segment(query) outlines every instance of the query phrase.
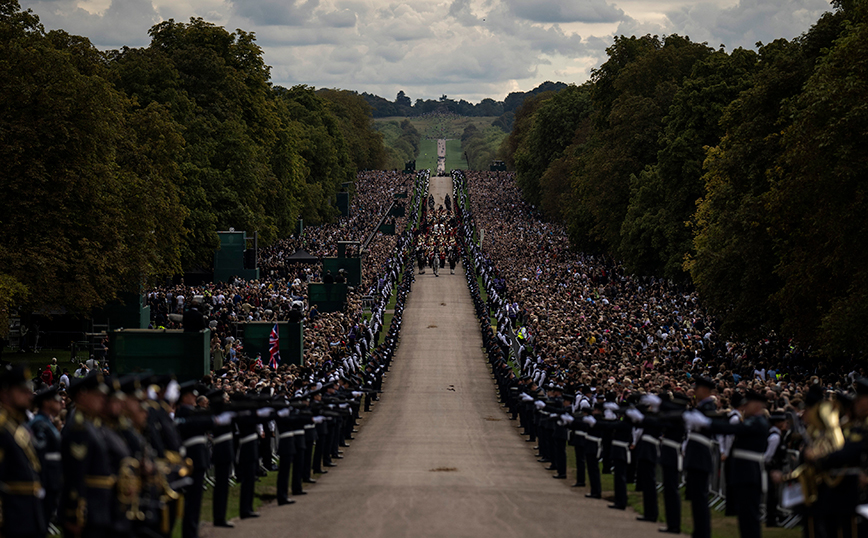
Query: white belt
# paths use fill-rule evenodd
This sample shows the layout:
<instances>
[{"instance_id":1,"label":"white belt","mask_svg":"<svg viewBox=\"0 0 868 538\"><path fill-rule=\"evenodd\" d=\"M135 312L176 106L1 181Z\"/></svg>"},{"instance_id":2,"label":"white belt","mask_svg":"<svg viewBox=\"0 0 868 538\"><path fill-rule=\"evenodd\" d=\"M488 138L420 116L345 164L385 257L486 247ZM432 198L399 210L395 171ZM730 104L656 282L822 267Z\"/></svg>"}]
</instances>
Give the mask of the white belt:
<instances>
[{"instance_id":1,"label":"white belt","mask_svg":"<svg viewBox=\"0 0 868 538\"><path fill-rule=\"evenodd\" d=\"M586 440L597 444L597 449L596 458L599 460L601 456L602 448L602 442L601 444L602 439L600 437L596 437L586 433Z\"/></svg>"},{"instance_id":2,"label":"white belt","mask_svg":"<svg viewBox=\"0 0 868 538\"><path fill-rule=\"evenodd\" d=\"M585 437L587 438L588 436L586 432L580 430L576 430L572 432L574 433L573 434L579 437Z\"/></svg>"},{"instance_id":3,"label":"white belt","mask_svg":"<svg viewBox=\"0 0 868 538\"><path fill-rule=\"evenodd\" d=\"M682 449L682 443L666 438L661 439L663 445L671 448L676 451L677 459L677 468L680 473L683 469L683 456L681 451Z\"/></svg>"},{"instance_id":4,"label":"white belt","mask_svg":"<svg viewBox=\"0 0 868 538\"><path fill-rule=\"evenodd\" d=\"M659 446L660 444L660 440L654 437L647 434L643 434L640 439L645 442L646 442L655 446Z\"/></svg>"},{"instance_id":5,"label":"white belt","mask_svg":"<svg viewBox=\"0 0 868 538\"><path fill-rule=\"evenodd\" d=\"M258 436L257 432L252 434L248 435L240 439L240 443L238 444L244 444L255 440Z\"/></svg>"},{"instance_id":6,"label":"white belt","mask_svg":"<svg viewBox=\"0 0 868 538\"><path fill-rule=\"evenodd\" d=\"M232 439L233 435L231 432L220 435L213 440L213 444L219 444L228 441Z\"/></svg>"},{"instance_id":7,"label":"white belt","mask_svg":"<svg viewBox=\"0 0 868 538\"><path fill-rule=\"evenodd\" d=\"M315 424L306 424L308 425L304 425L304 429L306 430L313 429L315 428Z\"/></svg>"},{"instance_id":8,"label":"white belt","mask_svg":"<svg viewBox=\"0 0 868 538\"><path fill-rule=\"evenodd\" d=\"M628 442L617 440L612 440L612 446L621 448L625 449L626 459L628 466L631 462L631 458L630 445Z\"/></svg>"},{"instance_id":9,"label":"white belt","mask_svg":"<svg viewBox=\"0 0 868 538\"><path fill-rule=\"evenodd\" d=\"M207 442L207 438L203 435L195 436L188 439L183 442L183 447L189 447L194 446L199 444L203 444Z\"/></svg>"},{"instance_id":10,"label":"white belt","mask_svg":"<svg viewBox=\"0 0 868 538\"><path fill-rule=\"evenodd\" d=\"M713 448L713 441L709 438L703 435L694 432L690 432L687 437L689 441L695 441L699 443L704 445L709 448Z\"/></svg>"},{"instance_id":11,"label":"white belt","mask_svg":"<svg viewBox=\"0 0 868 538\"><path fill-rule=\"evenodd\" d=\"M59 452L49 452L44 454L44 457L45 461L61 461L61 453Z\"/></svg>"},{"instance_id":12,"label":"white belt","mask_svg":"<svg viewBox=\"0 0 868 538\"><path fill-rule=\"evenodd\" d=\"M296 430L293 432L296 436L305 434L303 429L301 430Z\"/></svg>"},{"instance_id":13,"label":"white belt","mask_svg":"<svg viewBox=\"0 0 868 538\"><path fill-rule=\"evenodd\" d=\"M736 459L754 462L760 464L760 470L762 489L764 495L767 491L768 486L767 479L767 474L765 471L765 462L764 453L740 449L733 448L731 452L731 456Z\"/></svg>"},{"instance_id":14,"label":"white belt","mask_svg":"<svg viewBox=\"0 0 868 538\"><path fill-rule=\"evenodd\" d=\"M295 431L287 431L289 432L284 432L279 434L279 439L289 438L294 436L295 435Z\"/></svg>"}]
</instances>

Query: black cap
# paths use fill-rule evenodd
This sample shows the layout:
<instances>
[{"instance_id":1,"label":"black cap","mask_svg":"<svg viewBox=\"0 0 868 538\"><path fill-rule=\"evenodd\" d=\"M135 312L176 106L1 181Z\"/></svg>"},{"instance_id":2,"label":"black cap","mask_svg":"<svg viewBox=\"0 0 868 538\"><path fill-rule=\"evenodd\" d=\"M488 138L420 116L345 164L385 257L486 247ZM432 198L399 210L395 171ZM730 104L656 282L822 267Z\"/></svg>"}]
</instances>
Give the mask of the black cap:
<instances>
[{"instance_id":1,"label":"black cap","mask_svg":"<svg viewBox=\"0 0 868 538\"><path fill-rule=\"evenodd\" d=\"M705 387L714 390L718 387L711 379L703 376L696 376L695 381L695 387Z\"/></svg>"},{"instance_id":2,"label":"black cap","mask_svg":"<svg viewBox=\"0 0 868 538\"><path fill-rule=\"evenodd\" d=\"M739 392L737 391L732 393L732 395L730 399L731 407L734 409L738 408L744 405L745 401L744 396Z\"/></svg>"},{"instance_id":3,"label":"black cap","mask_svg":"<svg viewBox=\"0 0 868 538\"><path fill-rule=\"evenodd\" d=\"M862 396L868 396L868 378L860 377L855 380L854 385L855 390L857 395Z\"/></svg>"},{"instance_id":4,"label":"black cap","mask_svg":"<svg viewBox=\"0 0 868 538\"><path fill-rule=\"evenodd\" d=\"M569 401L571 402L575 400L576 396L576 395L568 393L564 393L563 396L562 396L565 401Z\"/></svg>"},{"instance_id":5,"label":"black cap","mask_svg":"<svg viewBox=\"0 0 868 538\"><path fill-rule=\"evenodd\" d=\"M20 364L9 364L4 367L0 373L0 390L7 390L13 387L18 387L27 388L32 391L33 390L31 373L27 366Z\"/></svg>"},{"instance_id":6,"label":"black cap","mask_svg":"<svg viewBox=\"0 0 868 538\"><path fill-rule=\"evenodd\" d=\"M142 381L138 374L128 374L119 379L118 381L121 387L121 391L128 396L134 396L139 399L143 396L142 389Z\"/></svg>"},{"instance_id":7,"label":"black cap","mask_svg":"<svg viewBox=\"0 0 868 538\"><path fill-rule=\"evenodd\" d=\"M108 387L104 382L104 378L102 374L96 370L92 370L85 377L72 380L68 392L71 398L74 398L81 390L96 390L106 394L108 393Z\"/></svg>"},{"instance_id":8,"label":"black cap","mask_svg":"<svg viewBox=\"0 0 868 538\"><path fill-rule=\"evenodd\" d=\"M195 396L199 396L199 389L197 380L190 380L179 385L180 395L191 393Z\"/></svg>"},{"instance_id":9,"label":"black cap","mask_svg":"<svg viewBox=\"0 0 868 538\"><path fill-rule=\"evenodd\" d=\"M41 406L43 402L51 400L60 400L59 391L59 387L55 386L46 388L36 393L34 397L33 402L34 406L37 407Z\"/></svg>"}]
</instances>

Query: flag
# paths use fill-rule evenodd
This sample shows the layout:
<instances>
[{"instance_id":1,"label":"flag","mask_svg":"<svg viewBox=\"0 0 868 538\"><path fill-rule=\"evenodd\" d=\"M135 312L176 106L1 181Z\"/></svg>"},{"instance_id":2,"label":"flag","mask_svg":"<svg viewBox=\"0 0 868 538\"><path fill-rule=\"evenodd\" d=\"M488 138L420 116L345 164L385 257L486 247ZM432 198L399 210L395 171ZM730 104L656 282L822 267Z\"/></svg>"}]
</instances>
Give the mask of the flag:
<instances>
[{"instance_id":1,"label":"flag","mask_svg":"<svg viewBox=\"0 0 868 538\"><path fill-rule=\"evenodd\" d=\"M280 362L279 343L279 328L276 322L270 334L269 343L270 359L269 366L273 369L277 369Z\"/></svg>"}]
</instances>

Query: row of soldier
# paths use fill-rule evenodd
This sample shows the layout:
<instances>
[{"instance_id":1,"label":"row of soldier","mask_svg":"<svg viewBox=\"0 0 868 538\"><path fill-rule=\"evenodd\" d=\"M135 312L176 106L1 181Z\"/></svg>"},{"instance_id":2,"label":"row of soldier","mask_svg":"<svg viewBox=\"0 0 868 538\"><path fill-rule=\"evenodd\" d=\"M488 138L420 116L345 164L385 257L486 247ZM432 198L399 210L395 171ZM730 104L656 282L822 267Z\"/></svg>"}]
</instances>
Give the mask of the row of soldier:
<instances>
[{"instance_id":1,"label":"row of soldier","mask_svg":"<svg viewBox=\"0 0 868 538\"><path fill-rule=\"evenodd\" d=\"M556 479L567 479L567 447L572 444L577 467L575 487L589 486L588 498L602 498L601 471L613 474L614 502L608 507L623 510L627 505L627 483L633 481L643 497L641 521L658 522L657 465L661 475L666 525L658 530L665 533L681 533L681 486L691 507L694 537L711 536L710 487L713 480L724 484L727 515L738 515L740 535L749 537L760 536L763 516L768 526L779 525L779 482L788 477L786 491L797 491L787 506L791 521L801 519L808 537L850 537L865 529L864 520L855 516L865 490L859 491L859 479L865 484L865 463L868 459L868 436L864 435L868 406L868 381L856 377L848 391L825 391L817 384L807 391L799 413L780 411L763 394L748 389L728 395L729 408L719 408L715 380L696 375L689 393L664 385L654 390L613 392L599 387L554 377L546 382L547 369L540 359L530 360L524 344L519 345L515 363L509 360L513 345L505 335L515 333L514 320L500 305L490 262L473 241L472 222L462 222L462 239L467 248L468 283L479 317L484 346L498 385L500 399L531 441L538 442L539 460L548 464ZM462 213L461 183L455 182L456 212ZM491 328L491 314L497 318L497 333ZM480 291L476 275L481 275L485 289ZM837 434L834 424L845 424Z\"/></svg>"},{"instance_id":2,"label":"row of soldier","mask_svg":"<svg viewBox=\"0 0 868 538\"><path fill-rule=\"evenodd\" d=\"M65 391L70 403L65 424L58 430L56 419L64 406L57 385L34 393L32 377L26 367L11 364L0 372L0 492L3 519L0 535L43 537L53 525L67 536L169 536L179 519L184 538L197 537L206 475L213 481L213 526L232 527L227 518L228 493L233 476L239 483L239 514L242 519L259 516L254 510L255 484L262 469L271 467L272 446L277 456L277 504L286 505L296 502L290 496L304 495L303 483L314 483L313 473L326 473L342 456L340 450L352 436L362 409L367 413L379 393L397 343L405 301L413 280L413 269L409 264L398 289L394 315L382 343L372 349L364 363L355 354L302 370L307 374L281 386L265 385L230 393L198 382L176 383L170 376L136 375L108 377L96 371L73 381Z\"/></svg>"}]
</instances>

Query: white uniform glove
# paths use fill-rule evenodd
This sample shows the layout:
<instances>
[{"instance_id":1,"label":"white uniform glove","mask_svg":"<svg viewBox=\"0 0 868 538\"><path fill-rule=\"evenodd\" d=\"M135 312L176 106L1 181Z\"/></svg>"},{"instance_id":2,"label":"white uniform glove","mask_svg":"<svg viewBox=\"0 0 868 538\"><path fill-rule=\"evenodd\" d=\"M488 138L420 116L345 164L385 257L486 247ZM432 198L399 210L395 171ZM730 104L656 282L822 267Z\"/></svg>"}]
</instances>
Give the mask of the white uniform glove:
<instances>
[{"instance_id":1,"label":"white uniform glove","mask_svg":"<svg viewBox=\"0 0 868 538\"><path fill-rule=\"evenodd\" d=\"M563 413L559 418L558 425L563 426L570 424L575 420L573 416L567 413Z\"/></svg>"},{"instance_id":2,"label":"white uniform glove","mask_svg":"<svg viewBox=\"0 0 868 538\"><path fill-rule=\"evenodd\" d=\"M224 412L220 414L215 416L213 420L214 420L215 425L222 426L226 426L231 424L232 420L237 414L233 412Z\"/></svg>"},{"instance_id":3,"label":"white uniform glove","mask_svg":"<svg viewBox=\"0 0 868 538\"><path fill-rule=\"evenodd\" d=\"M290 409L288 408L284 408L286 409L282 409L276 413L278 416L284 418L289 416L290 414Z\"/></svg>"},{"instance_id":4,"label":"white uniform glove","mask_svg":"<svg viewBox=\"0 0 868 538\"><path fill-rule=\"evenodd\" d=\"M707 417L699 411L694 409L694 410L687 411L682 415L686 426L692 430L696 430L708 427L711 423L711 419Z\"/></svg>"},{"instance_id":5,"label":"white uniform glove","mask_svg":"<svg viewBox=\"0 0 868 538\"><path fill-rule=\"evenodd\" d=\"M595 418L592 416L588 415L584 417L583 416L582 421L586 424L587 424L592 427L595 426L596 422L597 422Z\"/></svg>"},{"instance_id":6,"label":"white uniform glove","mask_svg":"<svg viewBox=\"0 0 868 538\"><path fill-rule=\"evenodd\" d=\"M311 418L314 424L318 424L322 423L325 419L325 417L323 416L316 416Z\"/></svg>"},{"instance_id":7,"label":"white uniform glove","mask_svg":"<svg viewBox=\"0 0 868 538\"><path fill-rule=\"evenodd\" d=\"M365 394L362 392L355 391L350 394L355 398L359 398L363 396Z\"/></svg>"},{"instance_id":8,"label":"white uniform glove","mask_svg":"<svg viewBox=\"0 0 868 538\"><path fill-rule=\"evenodd\" d=\"M534 402L535 407L539 410L541 410L546 407L544 406L547 405L543 402L538 400Z\"/></svg>"},{"instance_id":9,"label":"white uniform glove","mask_svg":"<svg viewBox=\"0 0 868 538\"><path fill-rule=\"evenodd\" d=\"M273 412L273 408L267 407L259 409L256 412L257 416L263 418L268 417Z\"/></svg>"},{"instance_id":10,"label":"white uniform glove","mask_svg":"<svg viewBox=\"0 0 868 538\"><path fill-rule=\"evenodd\" d=\"M644 415L638 410L634 408L629 408L625 413L627 417L631 419L635 423L641 423L644 419Z\"/></svg>"},{"instance_id":11,"label":"white uniform glove","mask_svg":"<svg viewBox=\"0 0 868 538\"><path fill-rule=\"evenodd\" d=\"M522 401L526 402L530 402L533 401L533 398L529 395L526 393L522 393L521 396Z\"/></svg>"}]
</instances>

